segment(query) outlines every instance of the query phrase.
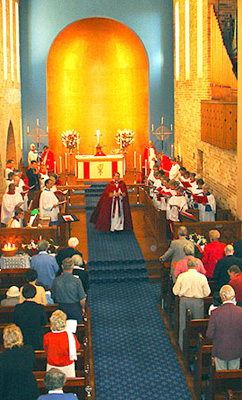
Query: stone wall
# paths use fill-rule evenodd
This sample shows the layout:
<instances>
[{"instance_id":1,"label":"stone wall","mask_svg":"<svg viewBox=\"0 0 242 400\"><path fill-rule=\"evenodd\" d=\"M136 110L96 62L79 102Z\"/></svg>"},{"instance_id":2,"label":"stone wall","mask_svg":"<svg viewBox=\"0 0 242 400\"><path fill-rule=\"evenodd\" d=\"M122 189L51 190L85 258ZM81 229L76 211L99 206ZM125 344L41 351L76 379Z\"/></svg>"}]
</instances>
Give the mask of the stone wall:
<instances>
[{"instance_id":1,"label":"stone wall","mask_svg":"<svg viewBox=\"0 0 242 400\"><path fill-rule=\"evenodd\" d=\"M201 100L212 100L212 95L210 73L210 19L209 4L212 1L204 0L199 0L203 2L203 67L202 76L198 78L197 69L197 0L190 0L190 80L185 80L185 0L179 0L180 46L180 71L179 80L174 80L175 102L175 139L176 155L180 150L183 165L192 172L196 172L203 176L204 180L209 183L219 205L223 208L230 208L235 215L237 208L236 176L237 166L237 160L236 151L223 150L217 147L201 141Z\"/></svg>"},{"instance_id":2,"label":"stone wall","mask_svg":"<svg viewBox=\"0 0 242 400\"><path fill-rule=\"evenodd\" d=\"M11 71L11 57L10 12L10 2L6 0L6 43L7 65L7 77L5 77L4 70L4 60L3 56L4 52L3 39L3 18L4 12L3 3L1 3L0 14L0 18L1 22L0 27L0 112L1 116L0 121L0 137L1 141L0 152L0 194L5 190L5 186L3 178L3 174L6 162L6 158L10 158L14 159L16 169L19 165L19 162L22 156L21 141L20 137L21 131L20 125L21 117L21 105L20 82L17 76L17 57L16 34L16 21L15 17L16 13L15 2L18 6L18 1L13 1L12 15L13 27L13 44L12 48L13 62L13 75Z\"/></svg>"}]
</instances>

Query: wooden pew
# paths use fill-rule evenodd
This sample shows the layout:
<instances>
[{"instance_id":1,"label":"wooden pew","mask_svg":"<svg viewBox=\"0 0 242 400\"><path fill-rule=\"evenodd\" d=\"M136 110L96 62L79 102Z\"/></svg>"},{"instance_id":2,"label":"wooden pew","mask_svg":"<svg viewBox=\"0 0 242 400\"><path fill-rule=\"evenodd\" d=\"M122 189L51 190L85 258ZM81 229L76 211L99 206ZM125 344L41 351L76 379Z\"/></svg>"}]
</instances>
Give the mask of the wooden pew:
<instances>
[{"instance_id":1,"label":"wooden pew","mask_svg":"<svg viewBox=\"0 0 242 400\"><path fill-rule=\"evenodd\" d=\"M200 333L198 334L197 349L197 354L195 355L194 370L193 374L194 382L194 389L198 399L200 399L203 391L204 394L203 386L204 383L208 383L208 379L211 362L212 344L211 340L205 337Z\"/></svg>"},{"instance_id":2,"label":"wooden pew","mask_svg":"<svg viewBox=\"0 0 242 400\"><path fill-rule=\"evenodd\" d=\"M192 319L192 314L190 309L186 310L186 326L183 333L183 351L185 358L187 369L189 369L189 365L193 363L194 359L197 349L197 342L199 333L205 335L207 330L209 319Z\"/></svg>"},{"instance_id":3,"label":"wooden pew","mask_svg":"<svg viewBox=\"0 0 242 400\"><path fill-rule=\"evenodd\" d=\"M76 378L67 378L64 388L64 392L67 393L74 393L78 396L78 400L86 400L86 395L87 381L85 372L80 372ZM43 371L35 371L34 374L36 378L39 390L39 394L45 394L48 392L47 391L44 384L44 378L45 372ZM94 399L92 396L87 398L89 399Z\"/></svg>"},{"instance_id":4,"label":"wooden pew","mask_svg":"<svg viewBox=\"0 0 242 400\"><path fill-rule=\"evenodd\" d=\"M206 400L215 400L226 399L226 394L229 389L236 391L242 391L242 369L237 370L233 370L215 371L215 362L212 357L212 362L209 375L209 385L208 389L206 393Z\"/></svg>"},{"instance_id":5,"label":"wooden pew","mask_svg":"<svg viewBox=\"0 0 242 400\"><path fill-rule=\"evenodd\" d=\"M0 272L0 282L1 288L9 288L9 287L14 285L19 287L23 286L26 282L25 275L27 269L25 268L18 268L14 269L2 269Z\"/></svg>"},{"instance_id":6,"label":"wooden pew","mask_svg":"<svg viewBox=\"0 0 242 400\"><path fill-rule=\"evenodd\" d=\"M36 361L34 369L34 371L46 371L47 357L47 356L44 350L35 350ZM75 367L76 371L84 371L85 369L85 347L82 345L80 349L77 352L77 359L75 363Z\"/></svg>"}]
</instances>

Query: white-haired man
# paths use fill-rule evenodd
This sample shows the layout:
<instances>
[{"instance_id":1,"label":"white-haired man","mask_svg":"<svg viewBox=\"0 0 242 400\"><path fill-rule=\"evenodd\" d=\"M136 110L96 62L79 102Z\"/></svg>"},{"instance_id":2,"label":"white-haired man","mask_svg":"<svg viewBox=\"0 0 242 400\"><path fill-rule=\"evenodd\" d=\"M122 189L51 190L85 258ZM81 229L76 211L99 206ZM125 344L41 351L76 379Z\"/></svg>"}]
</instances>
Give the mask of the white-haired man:
<instances>
[{"instance_id":1,"label":"white-haired man","mask_svg":"<svg viewBox=\"0 0 242 400\"><path fill-rule=\"evenodd\" d=\"M220 296L222 301L222 305L213 311L211 314L207 331L206 336L213 341L212 354L215 358L216 370L240 369L240 359L242 355L242 311L241 307L236 306L233 301L235 296L235 293L232 287L228 285L224 285L220 290Z\"/></svg>"},{"instance_id":2,"label":"white-haired man","mask_svg":"<svg viewBox=\"0 0 242 400\"><path fill-rule=\"evenodd\" d=\"M213 277L216 282L216 288L218 292L222 286L228 284L230 280L230 277L228 273L228 269L233 265L237 265L238 267L242 268L242 259L238 258L234 256L234 249L232 245L227 245L224 250L225 256L225 257L217 261L217 262L214 269L213 276Z\"/></svg>"},{"instance_id":3,"label":"white-haired man","mask_svg":"<svg viewBox=\"0 0 242 400\"><path fill-rule=\"evenodd\" d=\"M79 255L83 258L83 257L82 253L77 250L77 245L78 247L79 242L78 238L74 237L71 237L68 241L68 245L64 248L59 250L56 256L56 260L58 264L60 269L61 269L62 261L66 258L70 258L74 255L76 254ZM84 262L86 262L85 259Z\"/></svg>"}]
</instances>

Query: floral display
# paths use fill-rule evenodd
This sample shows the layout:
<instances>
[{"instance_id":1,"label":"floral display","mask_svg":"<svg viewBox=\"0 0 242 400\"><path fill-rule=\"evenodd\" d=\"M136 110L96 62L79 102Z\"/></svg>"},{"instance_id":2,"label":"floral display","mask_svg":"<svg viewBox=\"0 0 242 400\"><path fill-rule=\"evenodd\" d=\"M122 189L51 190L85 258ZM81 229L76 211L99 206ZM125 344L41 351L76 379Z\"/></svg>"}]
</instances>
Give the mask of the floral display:
<instances>
[{"instance_id":1,"label":"floral display","mask_svg":"<svg viewBox=\"0 0 242 400\"><path fill-rule=\"evenodd\" d=\"M68 130L62 133L62 142L65 147L69 149L70 153L76 147L80 140L80 136L78 132L73 129L72 130Z\"/></svg>"},{"instance_id":2,"label":"floral display","mask_svg":"<svg viewBox=\"0 0 242 400\"><path fill-rule=\"evenodd\" d=\"M118 144L120 149L125 150L134 140L134 138L135 132L133 132L130 130L125 129L123 130L118 130L118 132L115 137L116 139L117 144Z\"/></svg>"},{"instance_id":3,"label":"floral display","mask_svg":"<svg viewBox=\"0 0 242 400\"><path fill-rule=\"evenodd\" d=\"M189 235L188 238L191 241L199 248L203 251L204 247L207 243L207 241L205 237L201 235L198 235L197 233L193 233Z\"/></svg>"},{"instance_id":4,"label":"floral display","mask_svg":"<svg viewBox=\"0 0 242 400\"><path fill-rule=\"evenodd\" d=\"M32 239L29 244L22 244L22 247L25 252L31 256L33 256L37 254L38 252L38 243L41 239L42 241L41 235L40 237L36 239ZM56 253L59 247L60 246L55 245L53 239L44 239L48 241L49 245L49 247L47 251L49 254L53 254Z\"/></svg>"}]
</instances>

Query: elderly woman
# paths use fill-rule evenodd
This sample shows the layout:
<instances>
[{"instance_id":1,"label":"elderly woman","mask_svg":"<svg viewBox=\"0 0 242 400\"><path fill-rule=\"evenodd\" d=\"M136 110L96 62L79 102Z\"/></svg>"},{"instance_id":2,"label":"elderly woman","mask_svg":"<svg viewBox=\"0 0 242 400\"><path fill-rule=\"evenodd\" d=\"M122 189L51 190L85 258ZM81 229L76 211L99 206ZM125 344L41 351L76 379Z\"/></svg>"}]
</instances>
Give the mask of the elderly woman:
<instances>
[{"instance_id":1,"label":"elderly woman","mask_svg":"<svg viewBox=\"0 0 242 400\"><path fill-rule=\"evenodd\" d=\"M204 250L204 252L202 260L204 266L206 270L206 274L207 278L212 279L213 279L213 272L216 264L218 260L224 257L224 250L226 246L226 244L219 241L220 237L220 232L216 230L210 230L209 233L209 237L210 243L206 244Z\"/></svg>"},{"instance_id":2,"label":"elderly woman","mask_svg":"<svg viewBox=\"0 0 242 400\"><path fill-rule=\"evenodd\" d=\"M13 324L12 324L5 327L3 333L3 344L5 349L4 353L0 353L0 398L4 400L35 400L38 394L38 390L36 380L32 371L35 363L35 355L31 346L23 345L23 337L20 328Z\"/></svg>"},{"instance_id":3,"label":"elderly woman","mask_svg":"<svg viewBox=\"0 0 242 400\"><path fill-rule=\"evenodd\" d=\"M70 400L77 400L77 396L75 394L69 393L64 393L63 390L66 380L66 376L63 372L58 369L54 368L51 368L46 374L44 378L44 383L47 390L48 390L48 394L39 396L37 400L53 400L59 398L57 399Z\"/></svg>"},{"instance_id":4,"label":"elderly woman","mask_svg":"<svg viewBox=\"0 0 242 400\"><path fill-rule=\"evenodd\" d=\"M47 354L47 371L54 367L60 369L65 373L67 377L75 377L75 364L74 360L78 359L76 353L80 346L79 342L74 334L66 330L66 314L59 310L52 313L50 320L51 332L44 335L44 349Z\"/></svg>"}]
</instances>

